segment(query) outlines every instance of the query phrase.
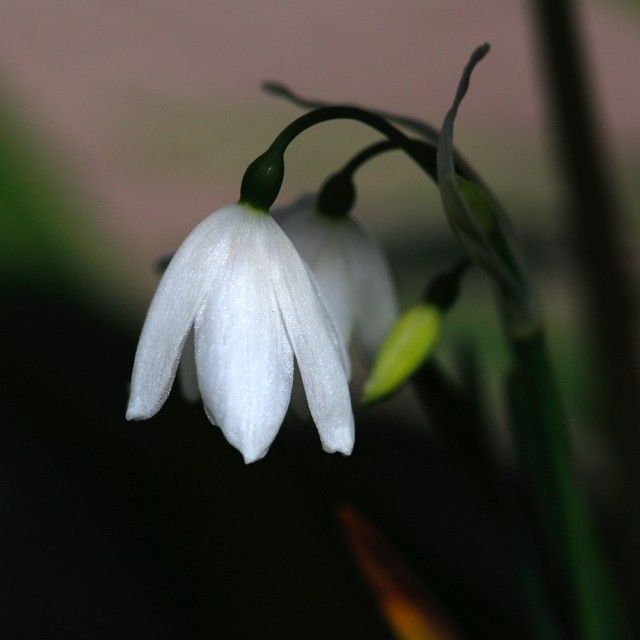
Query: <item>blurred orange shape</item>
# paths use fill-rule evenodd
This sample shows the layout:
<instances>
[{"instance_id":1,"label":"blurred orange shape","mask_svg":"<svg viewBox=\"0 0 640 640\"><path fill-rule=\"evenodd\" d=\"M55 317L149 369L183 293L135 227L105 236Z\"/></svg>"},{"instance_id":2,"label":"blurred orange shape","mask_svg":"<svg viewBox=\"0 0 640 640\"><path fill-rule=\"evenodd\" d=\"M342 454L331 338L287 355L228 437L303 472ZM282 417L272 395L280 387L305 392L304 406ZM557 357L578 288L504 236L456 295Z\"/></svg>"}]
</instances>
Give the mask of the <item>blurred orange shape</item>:
<instances>
[{"instance_id":1,"label":"blurred orange shape","mask_svg":"<svg viewBox=\"0 0 640 640\"><path fill-rule=\"evenodd\" d=\"M382 613L394 634L400 640L454 640L460 637L438 608L427 590L399 554L371 523L352 506L342 506L338 513L340 522L345 533L350 550L367 584L371 590Z\"/></svg>"}]
</instances>

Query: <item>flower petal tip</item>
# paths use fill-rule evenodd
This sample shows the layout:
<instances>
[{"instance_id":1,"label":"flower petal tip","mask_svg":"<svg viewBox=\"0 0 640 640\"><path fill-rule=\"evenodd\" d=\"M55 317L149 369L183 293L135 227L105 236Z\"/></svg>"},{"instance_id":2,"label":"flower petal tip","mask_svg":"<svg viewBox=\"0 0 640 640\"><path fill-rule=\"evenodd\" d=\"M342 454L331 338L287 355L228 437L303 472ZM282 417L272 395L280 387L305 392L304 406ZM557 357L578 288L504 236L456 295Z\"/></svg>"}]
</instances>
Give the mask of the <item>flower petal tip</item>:
<instances>
[{"instance_id":1,"label":"flower petal tip","mask_svg":"<svg viewBox=\"0 0 640 640\"><path fill-rule=\"evenodd\" d=\"M339 453L345 456L351 455L354 447L354 433L346 434L342 437L337 438L331 442L322 442L322 450L327 453Z\"/></svg>"},{"instance_id":2,"label":"flower petal tip","mask_svg":"<svg viewBox=\"0 0 640 640\"><path fill-rule=\"evenodd\" d=\"M149 410L142 407L138 405L134 405L130 403L126 411L125 417L127 421L140 421L148 419L153 416L155 412L150 412Z\"/></svg>"},{"instance_id":3,"label":"flower petal tip","mask_svg":"<svg viewBox=\"0 0 640 640\"><path fill-rule=\"evenodd\" d=\"M265 457L268 452L268 448L264 450L259 451L254 449L248 448L244 448L244 450L239 450L243 458L245 465L248 465L258 461Z\"/></svg>"},{"instance_id":4,"label":"flower petal tip","mask_svg":"<svg viewBox=\"0 0 640 640\"><path fill-rule=\"evenodd\" d=\"M338 453L345 457L351 456L353 450L353 446L347 447L346 448L336 447L337 448L331 447L323 446L323 452L331 454Z\"/></svg>"},{"instance_id":5,"label":"flower petal tip","mask_svg":"<svg viewBox=\"0 0 640 640\"><path fill-rule=\"evenodd\" d=\"M127 421L140 421L149 419L156 415L163 404L158 405L148 401L146 397L139 394L135 394L130 395L126 411L125 417Z\"/></svg>"}]
</instances>

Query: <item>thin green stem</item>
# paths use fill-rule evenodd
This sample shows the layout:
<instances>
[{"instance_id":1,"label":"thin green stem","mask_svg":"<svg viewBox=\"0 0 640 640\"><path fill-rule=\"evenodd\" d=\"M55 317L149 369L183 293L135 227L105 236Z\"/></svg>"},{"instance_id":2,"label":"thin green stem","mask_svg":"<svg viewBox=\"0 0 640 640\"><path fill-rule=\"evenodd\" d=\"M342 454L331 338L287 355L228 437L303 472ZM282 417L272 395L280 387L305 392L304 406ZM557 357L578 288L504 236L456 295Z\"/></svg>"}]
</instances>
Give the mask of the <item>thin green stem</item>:
<instances>
[{"instance_id":1,"label":"thin green stem","mask_svg":"<svg viewBox=\"0 0 640 640\"><path fill-rule=\"evenodd\" d=\"M352 176L360 167L373 158L386 152L398 149L398 142L391 140L382 140L365 148L355 155L339 172Z\"/></svg>"},{"instance_id":2,"label":"thin green stem","mask_svg":"<svg viewBox=\"0 0 640 640\"><path fill-rule=\"evenodd\" d=\"M251 163L245 172L242 180L240 202L257 209L267 211L276 199L284 178L284 155L289 145L296 137L315 125L332 120L345 119L358 121L376 130L395 143L437 183L436 156L438 151L435 144L427 142L417 142L407 136L380 116L359 108L334 106L317 109L301 116L288 125L274 140L268 149Z\"/></svg>"},{"instance_id":3,"label":"thin green stem","mask_svg":"<svg viewBox=\"0 0 640 640\"><path fill-rule=\"evenodd\" d=\"M316 109L331 105L323 100L305 98L296 93L289 87L281 83L273 81L263 82L263 89L272 95L283 98L300 107L310 109ZM380 116L393 121L406 128L411 129L428 140L437 143L439 132L437 128L425 122L416 119L393 113L376 110L375 112Z\"/></svg>"},{"instance_id":4,"label":"thin green stem","mask_svg":"<svg viewBox=\"0 0 640 640\"><path fill-rule=\"evenodd\" d=\"M462 278L467 269L471 266L472 262L466 257L461 259L450 268L438 274L428 283L422 296L422 300L427 304L434 304L439 307L442 311L448 311L457 299Z\"/></svg>"},{"instance_id":5,"label":"thin green stem","mask_svg":"<svg viewBox=\"0 0 640 640\"><path fill-rule=\"evenodd\" d=\"M341 119L348 119L360 122L378 131L404 151L429 175L437 182L436 161L437 148L435 144L421 142L417 143L382 117L360 108L345 106L330 106L316 109L299 117L291 123L275 138L268 152L278 153L283 156L289 144L299 135L311 127L324 122Z\"/></svg>"},{"instance_id":6,"label":"thin green stem","mask_svg":"<svg viewBox=\"0 0 640 640\"><path fill-rule=\"evenodd\" d=\"M571 453L568 427L557 392L543 333L540 329L528 337L511 340L516 365L515 392L522 407L515 433L523 465L531 482L534 506L545 535L547 549L553 563L560 567L560 574L569 586L569 598L580 637L586 640L614 639L622 637L607 566L597 542L593 526Z\"/></svg>"},{"instance_id":7,"label":"thin green stem","mask_svg":"<svg viewBox=\"0 0 640 640\"><path fill-rule=\"evenodd\" d=\"M624 245L625 220L612 177L611 151L593 98L584 33L581 27L580 3L570 0L530 0L547 88L549 108L556 125L558 151L562 161L563 177L570 206L563 208L567 215L568 232L577 265L576 273L581 280L587 333L597 381L603 430L611 442L620 465L619 512L625 514L624 525L617 531L619 564L628 586L627 605L634 608L640 594L640 547L637 542L640 535L640 463L640 430L637 425L640 412L640 362L637 294L630 271L631 262ZM640 633L637 619L635 633Z\"/></svg>"},{"instance_id":8,"label":"thin green stem","mask_svg":"<svg viewBox=\"0 0 640 640\"><path fill-rule=\"evenodd\" d=\"M440 133L437 127L419 119L376 109L367 110L417 134L427 141L437 145ZM296 93L289 87L280 82L271 81L262 83L263 89L272 95L280 97L302 108L315 109L330 106L327 101L306 98ZM465 176L477 183L484 185L480 177L466 160L456 150L456 166L459 174Z\"/></svg>"}]
</instances>

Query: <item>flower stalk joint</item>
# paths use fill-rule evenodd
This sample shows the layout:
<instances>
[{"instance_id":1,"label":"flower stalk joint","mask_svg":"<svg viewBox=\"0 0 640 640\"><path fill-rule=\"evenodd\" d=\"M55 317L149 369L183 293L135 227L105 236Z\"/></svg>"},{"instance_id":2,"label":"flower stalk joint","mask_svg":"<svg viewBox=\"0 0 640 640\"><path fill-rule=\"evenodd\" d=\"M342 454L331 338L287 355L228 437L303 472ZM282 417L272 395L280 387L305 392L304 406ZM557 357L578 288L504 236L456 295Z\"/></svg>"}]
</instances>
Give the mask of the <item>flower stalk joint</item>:
<instances>
[{"instance_id":1,"label":"flower stalk joint","mask_svg":"<svg viewBox=\"0 0 640 640\"><path fill-rule=\"evenodd\" d=\"M255 209L268 212L278 195L284 178L284 161L282 153L269 149L259 156L249 165L244 174L241 185L240 203L245 204Z\"/></svg>"},{"instance_id":2,"label":"flower stalk joint","mask_svg":"<svg viewBox=\"0 0 640 640\"><path fill-rule=\"evenodd\" d=\"M341 219L347 216L353 207L356 197L356 189L352 179L352 173L341 171L329 177L324 184L319 192L317 204L319 212L325 216L332 218Z\"/></svg>"},{"instance_id":3,"label":"flower stalk joint","mask_svg":"<svg viewBox=\"0 0 640 640\"><path fill-rule=\"evenodd\" d=\"M469 259L463 259L451 268L439 274L430 282L425 290L423 297L423 302L428 305L432 305L444 312L448 311L455 302L458 296L461 278L465 271L470 265Z\"/></svg>"}]
</instances>

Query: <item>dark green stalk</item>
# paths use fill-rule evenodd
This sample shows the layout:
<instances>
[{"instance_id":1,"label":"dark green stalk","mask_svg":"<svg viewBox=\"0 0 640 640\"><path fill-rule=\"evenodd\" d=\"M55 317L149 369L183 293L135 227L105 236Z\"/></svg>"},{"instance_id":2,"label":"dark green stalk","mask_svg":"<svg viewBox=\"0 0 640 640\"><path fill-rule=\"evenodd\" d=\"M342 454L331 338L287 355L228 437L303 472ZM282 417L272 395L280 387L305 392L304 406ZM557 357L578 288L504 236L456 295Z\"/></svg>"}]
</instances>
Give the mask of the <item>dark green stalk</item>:
<instances>
[{"instance_id":1,"label":"dark green stalk","mask_svg":"<svg viewBox=\"0 0 640 640\"><path fill-rule=\"evenodd\" d=\"M275 200L281 187L284 175L284 155L289 144L299 135L315 125L332 120L347 119L358 121L376 130L395 143L417 163L437 183L436 150L435 144L414 141L384 119L378 115L356 107L344 107L336 106L317 109L301 116L288 125L274 140L269 149L250 164L245 173L242 181L240 201L259 209L268 210Z\"/></svg>"},{"instance_id":2,"label":"dark green stalk","mask_svg":"<svg viewBox=\"0 0 640 640\"><path fill-rule=\"evenodd\" d=\"M437 306L444 312L449 311L453 305L457 300L463 275L473 262L466 257L459 260L450 268L437 274L428 284L423 292L422 299L424 303Z\"/></svg>"},{"instance_id":3,"label":"dark green stalk","mask_svg":"<svg viewBox=\"0 0 640 640\"><path fill-rule=\"evenodd\" d=\"M622 466L623 482L620 489L621 509L625 516L625 526L619 533L626 538L623 563L635 592L629 598L630 604L636 601L640 592L640 575L637 570L640 559L638 540L640 536L640 430L638 423L640 412L640 356L638 350L638 312L637 297L628 269L630 262L624 251L622 240L623 215L613 189L608 169L608 152L599 131L597 114L591 97L588 76L575 2L564 0L532 0L531 5L536 21L542 61L548 81L548 99L557 127L558 141L570 203L568 224L584 295L598 387L601 391L606 430Z\"/></svg>"},{"instance_id":4,"label":"dark green stalk","mask_svg":"<svg viewBox=\"0 0 640 640\"><path fill-rule=\"evenodd\" d=\"M569 605L574 612L580 638L587 640L611 640L626 637L621 631L607 566L599 547L571 453L568 428L557 392L553 373L549 360L543 332L539 330L527 337L511 340L516 368L513 393L522 407L514 428L522 464L530 481L534 506L544 533L550 574L554 572L554 564L559 569L555 577L568 588Z\"/></svg>"},{"instance_id":5,"label":"dark green stalk","mask_svg":"<svg viewBox=\"0 0 640 640\"><path fill-rule=\"evenodd\" d=\"M397 142L392 140L384 140L373 144L365 148L355 155L339 172L352 176L357 170L367 162L377 156L388 151L397 150L399 146Z\"/></svg>"},{"instance_id":6,"label":"dark green stalk","mask_svg":"<svg viewBox=\"0 0 640 640\"><path fill-rule=\"evenodd\" d=\"M329 106L317 109L301 116L288 125L274 140L269 151L283 155L290 143L299 135L311 127L323 122L340 119L351 119L362 123L378 131L408 154L433 180L437 182L436 156L437 149L435 144L414 141L382 117L374 113L356 107L342 106Z\"/></svg>"},{"instance_id":7,"label":"dark green stalk","mask_svg":"<svg viewBox=\"0 0 640 640\"><path fill-rule=\"evenodd\" d=\"M441 194L446 211L457 227L462 241L470 252L478 251L479 261L491 276L496 262L510 274L512 278L495 278L500 294L504 321L515 359L518 396L526 406L516 436L520 457L526 467L540 526L569 593L571 617L583 640L601 640L621 637L618 614L605 561L595 539L592 522L570 451L569 430L561 406L547 352L540 317L527 273L519 264L515 242L506 232L499 207L472 187L459 180L453 165L453 128L458 109L466 93L474 67L488 53L489 45L483 45L474 51L463 71L452 106L445 118L439 143L438 162ZM473 225L474 218L483 222L482 231L493 219L506 233L480 233Z\"/></svg>"},{"instance_id":8,"label":"dark green stalk","mask_svg":"<svg viewBox=\"0 0 640 640\"><path fill-rule=\"evenodd\" d=\"M325 101L306 98L296 93L289 87L281 83L273 81L266 81L262 86L264 90L272 95L280 97L300 107L310 109L316 109L331 105ZM395 122L401 126L410 129L419 134L428 140L437 143L439 132L437 128L425 122L412 118L384 111L375 110L375 113L384 118Z\"/></svg>"},{"instance_id":9,"label":"dark green stalk","mask_svg":"<svg viewBox=\"0 0 640 640\"><path fill-rule=\"evenodd\" d=\"M519 469L523 482L523 493L518 501L513 500L514 510L521 514L521 534L529 541L530 569L532 576L536 578L532 585L532 594L536 600L545 600L549 603L546 608L549 612L554 612L557 619L562 621L565 626L573 626L571 635L575 637L575 621L566 615L574 610L568 596L571 592L567 571L557 563L557 557L562 554L553 548L557 538L548 534L554 521L543 512L547 504L538 493L533 479L546 472L544 465L544 459L536 445L538 428L536 423L535 410L531 411L531 399L516 366L506 380L506 392L509 420L519 457ZM544 623L540 629L542 638L545 638ZM543 623L547 615L540 619ZM551 520L551 525L545 521Z\"/></svg>"},{"instance_id":10,"label":"dark green stalk","mask_svg":"<svg viewBox=\"0 0 640 640\"><path fill-rule=\"evenodd\" d=\"M426 140L437 145L440 132L437 128L430 124L421 120L398 114L374 109L367 110L417 134ZM330 106L328 102L315 99L309 99L301 96L282 83L271 81L262 83L263 89L272 95L280 97L302 108L315 109ZM456 165L460 174L478 183L483 184L481 179L471 166L460 154L456 151Z\"/></svg>"}]
</instances>

